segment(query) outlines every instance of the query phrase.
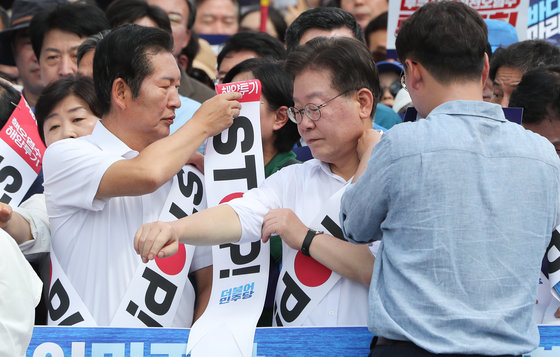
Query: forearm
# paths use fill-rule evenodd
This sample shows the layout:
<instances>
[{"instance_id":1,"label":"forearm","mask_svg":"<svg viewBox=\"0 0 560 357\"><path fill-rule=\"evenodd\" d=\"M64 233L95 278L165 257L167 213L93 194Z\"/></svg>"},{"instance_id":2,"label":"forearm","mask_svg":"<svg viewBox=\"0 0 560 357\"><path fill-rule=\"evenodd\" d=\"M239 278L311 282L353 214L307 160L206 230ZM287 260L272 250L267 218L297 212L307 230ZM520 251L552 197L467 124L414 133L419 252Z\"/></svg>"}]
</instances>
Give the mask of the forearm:
<instances>
[{"instance_id":1,"label":"forearm","mask_svg":"<svg viewBox=\"0 0 560 357\"><path fill-rule=\"evenodd\" d=\"M196 121L189 121L172 135L154 142L141 151L138 156L132 159L117 161L110 167L102 178L96 198L123 196L134 196L152 193L176 175L207 137L208 133L206 129Z\"/></svg>"},{"instance_id":2,"label":"forearm","mask_svg":"<svg viewBox=\"0 0 560 357\"><path fill-rule=\"evenodd\" d=\"M7 223L4 229L10 236L12 236L17 243L19 245L25 242L33 239L33 238L29 222L18 213L13 211L11 218Z\"/></svg>"},{"instance_id":3,"label":"forearm","mask_svg":"<svg viewBox=\"0 0 560 357\"><path fill-rule=\"evenodd\" d=\"M238 242L241 238L242 230L241 224L237 213L228 205L220 205L199 212L171 223L179 238L180 243L195 245L213 245Z\"/></svg>"},{"instance_id":4,"label":"forearm","mask_svg":"<svg viewBox=\"0 0 560 357\"><path fill-rule=\"evenodd\" d=\"M357 169L355 173L353 178L352 183L356 182L360 176L364 173L368 165L369 160L374 146L378 143L382 136L382 132L371 129L364 132L358 143L358 154L360 161Z\"/></svg>"},{"instance_id":5,"label":"forearm","mask_svg":"<svg viewBox=\"0 0 560 357\"><path fill-rule=\"evenodd\" d=\"M310 255L316 260L341 276L360 283L366 286L369 286L373 269L374 258L368 246L360 245L356 245L339 239L327 234L321 234L314 237L309 249Z\"/></svg>"},{"instance_id":6,"label":"forearm","mask_svg":"<svg viewBox=\"0 0 560 357\"><path fill-rule=\"evenodd\" d=\"M207 137L216 135L233 124L233 118L239 114L240 106L236 99L240 98L242 94L233 92L219 95L205 102L188 122L171 135L156 141L143 148L137 157L127 160L119 160L106 170L100 183L96 194L96 198L123 196L135 196L150 193L156 190L162 185L171 179L181 168Z\"/></svg>"}]
</instances>

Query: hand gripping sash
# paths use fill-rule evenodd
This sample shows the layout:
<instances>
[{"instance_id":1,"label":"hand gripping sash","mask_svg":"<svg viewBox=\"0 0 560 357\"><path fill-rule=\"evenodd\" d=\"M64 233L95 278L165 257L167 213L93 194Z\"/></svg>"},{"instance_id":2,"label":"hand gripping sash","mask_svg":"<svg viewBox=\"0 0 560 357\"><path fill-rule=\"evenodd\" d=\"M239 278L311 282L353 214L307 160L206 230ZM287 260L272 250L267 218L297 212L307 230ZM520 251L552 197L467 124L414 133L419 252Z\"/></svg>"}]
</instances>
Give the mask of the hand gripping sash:
<instances>
[{"instance_id":1,"label":"hand gripping sash","mask_svg":"<svg viewBox=\"0 0 560 357\"><path fill-rule=\"evenodd\" d=\"M269 245L256 242L241 244L224 244L213 247L213 283L211 296L205 312L194 324L189 335L187 350L193 357L202 356L252 356L254 332L263 307L266 294L269 268ZM235 91L243 93L241 112L229 129L207 141L205 159L205 175L209 207L240 197L246 191L255 187L264 180L264 168L260 127L260 81L255 80L217 86L217 93Z\"/></svg>"},{"instance_id":2,"label":"hand gripping sash","mask_svg":"<svg viewBox=\"0 0 560 357\"><path fill-rule=\"evenodd\" d=\"M187 311L185 326L189 326L192 320L195 297L193 288L188 278L188 274L196 247L180 244L178 253L168 258L151 260L148 264L140 263L109 326L144 327L167 327L174 326L173 322L178 310ZM98 326L80 297L73 287L56 258L55 254L51 250L51 259L52 273L48 304L48 325ZM172 187L160 216L160 220L169 221L177 219L205 208L205 202L202 174L192 166L186 166L173 178Z\"/></svg>"},{"instance_id":3,"label":"hand gripping sash","mask_svg":"<svg viewBox=\"0 0 560 357\"><path fill-rule=\"evenodd\" d=\"M283 243L282 257L283 261L276 292L273 323L277 326L301 326L309 315L342 277L312 258L306 256ZM346 187L346 185L330 197L320 213L316 216L311 225L312 229L323 231L342 240L343 236L339 220L340 202Z\"/></svg>"}]
</instances>

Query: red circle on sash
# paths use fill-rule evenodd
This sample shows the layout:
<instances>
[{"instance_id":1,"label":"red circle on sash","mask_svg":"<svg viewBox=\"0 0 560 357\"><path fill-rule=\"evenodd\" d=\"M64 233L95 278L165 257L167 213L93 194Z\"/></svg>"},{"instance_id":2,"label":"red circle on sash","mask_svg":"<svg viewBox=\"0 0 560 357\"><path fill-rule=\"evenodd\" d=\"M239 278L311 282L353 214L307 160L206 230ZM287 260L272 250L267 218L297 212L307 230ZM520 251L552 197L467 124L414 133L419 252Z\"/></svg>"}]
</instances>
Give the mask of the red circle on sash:
<instances>
[{"instance_id":1,"label":"red circle on sash","mask_svg":"<svg viewBox=\"0 0 560 357\"><path fill-rule=\"evenodd\" d=\"M168 275L176 275L181 272L185 264L186 260L186 250L184 244L179 244L179 247L177 253L169 257L163 258L155 258L155 262L161 271Z\"/></svg>"},{"instance_id":2,"label":"red circle on sash","mask_svg":"<svg viewBox=\"0 0 560 357\"><path fill-rule=\"evenodd\" d=\"M226 196L219 202L220 204L231 201L232 200L236 198L239 198L243 196L245 194L242 192L235 192L237 193L232 193Z\"/></svg>"},{"instance_id":3,"label":"red circle on sash","mask_svg":"<svg viewBox=\"0 0 560 357\"><path fill-rule=\"evenodd\" d=\"M315 260L311 257L306 256L298 251L294 263L294 269L297 277L300 282L309 287L316 287L321 285L325 283L329 278L332 272L331 270Z\"/></svg>"}]
</instances>

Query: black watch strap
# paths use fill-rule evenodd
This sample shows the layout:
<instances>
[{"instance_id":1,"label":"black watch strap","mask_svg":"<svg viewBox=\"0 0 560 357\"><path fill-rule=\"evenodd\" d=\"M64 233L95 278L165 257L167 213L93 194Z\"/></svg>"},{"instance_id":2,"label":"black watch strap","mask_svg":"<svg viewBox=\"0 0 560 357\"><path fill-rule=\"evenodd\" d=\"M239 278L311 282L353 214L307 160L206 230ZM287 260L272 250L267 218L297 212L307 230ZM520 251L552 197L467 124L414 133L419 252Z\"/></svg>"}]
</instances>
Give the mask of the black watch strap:
<instances>
[{"instance_id":1,"label":"black watch strap","mask_svg":"<svg viewBox=\"0 0 560 357\"><path fill-rule=\"evenodd\" d=\"M305 256L310 256L309 248L312 241L315 236L323 233L322 231L318 231L310 229L308 229L307 233L303 241L301 249L302 254L307 255Z\"/></svg>"}]
</instances>

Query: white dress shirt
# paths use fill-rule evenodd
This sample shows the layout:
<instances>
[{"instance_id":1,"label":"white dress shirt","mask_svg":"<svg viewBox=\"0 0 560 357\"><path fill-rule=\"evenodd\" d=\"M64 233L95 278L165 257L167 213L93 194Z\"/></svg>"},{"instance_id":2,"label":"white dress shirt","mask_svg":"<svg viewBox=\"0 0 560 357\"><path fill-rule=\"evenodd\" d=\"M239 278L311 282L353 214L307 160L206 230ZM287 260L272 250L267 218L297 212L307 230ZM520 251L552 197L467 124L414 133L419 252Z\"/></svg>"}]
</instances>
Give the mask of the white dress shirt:
<instances>
[{"instance_id":1,"label":"white dress shirt","mask_svg":"<svg viewBox=\"0 0 560 357\"><path fill-rule=\"evenodd\" d=\"M116 161L135 157L138 153L132 150L103 126L100 120L96 125L91 135L75 139L61 140L49 146L44 157L45 196L51 225L52 241L52 249L70 281L99 326L109 325L141 260L134 250L133 241L137 229L144 223L158 220L171 186L171 180L152 193L140 196L130 196L99 199L95 198L101 179L109 167ZM191 323L183 316L184 310L180 308L172 326L181 327L189 327ZM193 260L191 272L211 264L211 257L205 255L204 261ZM181 304L195 305L193 301L186 302L182 299Z\"/></svg>"},{"instance_id":2,"label":"white dress shirt","mask_svg":"<svg viewBox=\"0 0 560 357\"><path fill-rule=\"evenodd\" d=\"M239 217L242 227L242 237L240 242L256 241L260 239L263 219L270 209L287 208L292 210L305 225L311 228L319 228L310 226L329 198L339 190L348 182L332 172L328 164L314 159L299 165L292 165L284 168L267 178L260 187L250 190L241 198L233 200L227 203L235 210ZM338 326L365 325L367 321L367 298L368 290L366 286L342 277L322 300L313 311L309 313L303 325L308 326ZM283 243L283 249L293 249Z\"/></svg>"}]
</instances>

